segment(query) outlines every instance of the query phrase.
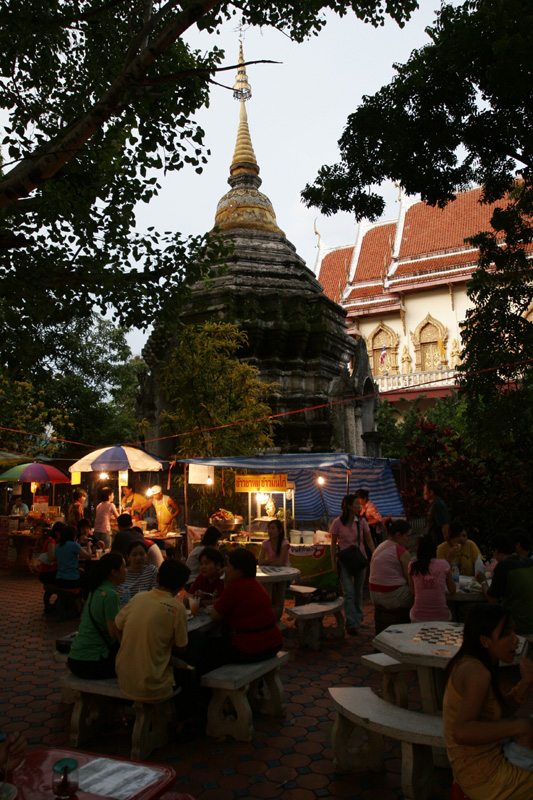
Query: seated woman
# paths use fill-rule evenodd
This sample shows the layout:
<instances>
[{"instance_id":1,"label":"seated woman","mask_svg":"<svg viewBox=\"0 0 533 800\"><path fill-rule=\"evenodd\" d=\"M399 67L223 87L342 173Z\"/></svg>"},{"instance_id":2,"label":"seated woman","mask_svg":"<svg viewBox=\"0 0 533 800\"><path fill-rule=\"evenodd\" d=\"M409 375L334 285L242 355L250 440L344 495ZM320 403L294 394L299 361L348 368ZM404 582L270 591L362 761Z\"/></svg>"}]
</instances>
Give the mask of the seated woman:
<instances>
[{"instance_id":1,"label":"seated woman","mask_svg":"<svg viewBox=\"0 0 533 800\"><path fill-rule=\"evenodd\" d=\"M470 610L464 625L463 642L458 652L449 662L446 675L447 681L443 704L443 721L448 757L456 780L470 800L529 800L533 795L533 772L518 767L506 759L502 746L502 738L518 737L520 742L531 747L533 743L533 731L531 718L507 719L523 702L533 683L533 663L524 656L520 663L521 680L506 695L501 691L498 680L498 662L513 663L518 642L509 610L496 604L478 604Z\"/></svg>"},{"instance_id":2,"label":"seated woman","mask_svg":"<svg viewBox=\"0 0 533 800\"><path fill-rule=\"evenodd\" d=\"M283 522L276 519L269 522L267 526L268 539L262 543L259 555L259 566L290 566L289 556L290 542L285 538Z\"/></svg>"},{"instance_id":3,"label":"seated woman","mask_svg":"<svg viewBox=\"0 0 533 800\"><path fill-rule=\"evenodd\" d=\"M186 605L188 605L188 601L191 596L197 594L201 604L206 606L211 605L218 599L224 590L224 581L221 575L224 569L224 556L220 551L212 547L205 547L200 555L199 562L199 574L191 586L185 598Z\"/></svg>"},{"instance_id":4,"label":"seated woman","mask_svg":"<svg viewBox=\"0 0 533 800\"><path fill-rule=\"evenodd\" d=\"M199 557L202 552L207 546L212 547L216 547L219 540L222 536L222 532L216 526L210 525L206 530L199 545L194 548L189 555L186 564L190 571L190 575L188 581L188 586L192 584L199 574Z\"/></svg>"},{"instance_id":5,"label":"seated woman","mask_svg":"<svg viewBox=\"0 0 533 800\"><path fill-rule=\"evenodd\" d=\"M270 598L263 586L256 579L256 560L252 552L243 548L237 548L229 553L225 571L225 588L223 593L214 604L211 611L211 618L216 622L226 621L232 635L223 651L221 663L253 663L273 657L280 649L282 644L282 635L276 624L276 619Z\"/></svg>"},{"instance_id":6,"label":"seated woman","mask_svg":"<svg viewBox=\"0 0 533 800\"><path fill-rule=\"evenodd\" d=\"M56 522L52 527L50 532L43 542L42 551L39 566L39 579L44 587L44 611L45 615L51 615L55 613L55 608L50 604L50 599L53 593L48 587L55 584L57 573L57 563L55 555L55 547L60 536L61 531L64 527L64 523ZM47 561L42 560L46 553Z\"/></svg>"},{"instance_id":7,"label":"seated woman","mask_svg":"<svg viewBox=\"0 0 533 800\"><path fill-rule=\"evenodd\" d=\"M104 555L94 566L90 573L89 584L90 592L82 616L78 632L73 641L68 660L69 669L78 677L90 679L103 679L115 676L115 659L118 648L118 636L114 621L120 610L120 602L116 587L125 581L126 569L123 557L120 553L113 552Z\"/></svg>"},{"instance_id":8,"label":"seated woman","mask_svg":"<svg viewBox=\"0 0 533 800\"><path fill-rule=\"evenodd\" d=\"M148 591L157 586L157 575L158 571L156 566L147 563L147 554L148 546L142 541L133 540L127 547L127 569L124 583L120 584L117 589L120 599L121 606L125 604L132 596L142 591Z\"/></svg>"},{"instance_id":9,"label":"seated woman","mask_svg":"<svg viewBox=\"0 0 533 800\"><path fill-rule=\"evenodd\" d=\"M446 590L451 594L455 593L456 589L449 563L445 560L436 558L436 550L433 538L429 533L418 539L417 559L409 564L409 587L414 596L414 604L410 612L411 622L434 621L450 621L451 613L446 603Z\"/></svg>"},{"instance_id":10,"label":"seated woman","mask_svg":"<svg viewBox=\"0 0 533 800\"><path fill-rule=\"evenodd\" d=\"M90 543L83 549L77 541L77 532L75 526L67 525L61 530L59 542L55 547L55 555L57 562L56 586L64 588L74 588L81 587L83 584L79 569L79 559L91 559L92 554Z\"/></svg>"},{"instance_id":11,"label":"seated woman","mask_svg":"<svg viewBox=\"0 0 533 800\"><path fill-rule=\"evenodd\" d=\"M411 532L411 528L408 522L402 518L388 523L387 530L388 537L386 541L380 543L374 552L370 564L369 590L373 605L387 609L410 608L413 603L413 596L409 587L408 578L408 572L410 557L407 546Z\"/></svg>"},{"instance_id":12,"label":"seated woman","mask_svg":"<svg viewBox=\"0 0 533 800\"><path fill-rule=\"evenodd\" d=\"M451 523L447 540L439 545L437 549L437 558L443 559L447 560L450 565L457 563L460 575L471 576L475 576L478 571L483 571L483 563L480 551L475 543L467 538L467 534L463 523L459 520L455 520Z\"/></svg>"}]
</instances>

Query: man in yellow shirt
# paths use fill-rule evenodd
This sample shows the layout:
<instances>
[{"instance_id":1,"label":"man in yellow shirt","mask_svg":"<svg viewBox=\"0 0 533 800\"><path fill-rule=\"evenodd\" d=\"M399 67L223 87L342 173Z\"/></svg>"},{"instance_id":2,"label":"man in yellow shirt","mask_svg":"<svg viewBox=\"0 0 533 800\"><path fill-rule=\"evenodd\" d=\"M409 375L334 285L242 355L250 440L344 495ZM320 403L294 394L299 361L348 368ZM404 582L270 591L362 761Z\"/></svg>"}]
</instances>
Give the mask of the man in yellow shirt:
<instances>
[{"instance_id":1,"label":"man in yellow shirt","mask_svg":"<svg viewBox=\"0 0 533 800\"><path fill-rule=\"evenodd\" d=\"M164 495L159 485L155 485L151 487L151 494L148 500L144 504L139 512L141 516L150 506L153 506L157 519L159 533L167 534L174 528L174 521L181 509L179 505L168 495Z\"/></svg>"},{"instance_id":2,"label":"man in yellow shirt","mask_svg":"<svg viewBox=\"0 0 533 800\"><path fill-rule=\"evenodd\" d=\"M460 575L471 576L475 576L476 572L483 569L483 564L481 554L477 546L473 541L468 539L466 531L462 522L457 520L451 523L448 539L437 547L437 557L441 559L447 560L450 565L457 563Z\"/></svg>"},{"instance_id":3,"label":"man in yellow shirt","mask_svg":"<svg viewBox=\"0 0 533 800\"><path fill-rule=\"evenodd\" d=\"M144 506L146 502L146 498L141 494L135 492L132 486L128 485L122 487L122 492L121 513L127 513L132 516Z\"/></svg>"},{"instance_id":4,"label":"man in yellow shirt","mask_svg":"<svg viewBox=\"0 0 533 800\"><path fill-rule=\"evenodd\" d=\"M171 695L175 685L174 672L169 660L173 651L183 652L188 642L186 609L182 602L175 597L188 579L190 571L183 563L172 560L163 561L159 570L157 587L148 592L139 592L123 607L114 620L119 633L120 647L116 660L116 670L120 688L128 698L141 701L150 701L162 699Z\"/></svg>"}]
</instances>

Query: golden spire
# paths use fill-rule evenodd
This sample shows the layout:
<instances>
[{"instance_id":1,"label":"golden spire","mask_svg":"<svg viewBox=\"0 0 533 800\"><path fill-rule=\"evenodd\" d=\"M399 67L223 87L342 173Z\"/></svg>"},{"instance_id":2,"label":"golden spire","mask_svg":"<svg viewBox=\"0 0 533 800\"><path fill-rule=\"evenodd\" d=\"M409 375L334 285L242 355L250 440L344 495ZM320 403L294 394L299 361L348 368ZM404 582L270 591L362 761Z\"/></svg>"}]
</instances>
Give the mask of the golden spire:
<instances>
[{"instance_id":1,"label":"golden spire","mask_svg":"<svg viewBox=\"0 0 533 800\"><path fill-rule=\"evenodd\" d=\"M259 169L253 148L250 135L244 97L242 95L240 100L239 123L236 144L231 166L230 167L230 174L243 171L259 173Z\"/></svg>"},{"instance_id":2,"label":"golden spire","mask_svg":"<svg viewBox=\"0 0 533 800\"><path fill-rule=\"evenodd\" d=\"M233 91L234 98L240 100L239 121L236 144L230 169L230 176L228 180L231 189L219 202L215 219L216 226L221 230L244 228L267 231L284 235L277 225L275 214L270 201L259 189L261 182L259 175L260 171L252 145L248 123L245 101L251 98L251 90L244 64L242 37L239 46L239 65Z\"/></svg>"}]
</instances>

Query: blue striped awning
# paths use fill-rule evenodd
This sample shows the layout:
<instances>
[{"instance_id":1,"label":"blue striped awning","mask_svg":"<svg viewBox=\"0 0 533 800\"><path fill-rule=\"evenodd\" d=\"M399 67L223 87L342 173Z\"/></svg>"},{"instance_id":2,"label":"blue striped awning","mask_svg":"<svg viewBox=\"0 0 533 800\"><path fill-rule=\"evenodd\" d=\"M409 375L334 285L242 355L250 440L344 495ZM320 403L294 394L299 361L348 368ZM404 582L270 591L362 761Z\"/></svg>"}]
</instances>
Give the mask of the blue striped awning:
<instances>
[{"instance_id":1,"label":"blue striped awning","mask_svg":"<svg viewBox=\"0 0 533 800\"><path fill-rule=\"evenodd\" d=\"M383 516L404 516L405 514L391 468L391 462L387 459L377 459L354 456L344 453L324 454L308 453L255 456L181 459L181 463L202 464L207 466L224 467L267 473L286 472L289 480L295 482L295 520L309 522L326 516L331 520L340 514L342 498L348 492L352 493L361 488L369 492L370 498ZM325 479L320 491L316 480L319 475Z\"/></svg>"}]
</instances>

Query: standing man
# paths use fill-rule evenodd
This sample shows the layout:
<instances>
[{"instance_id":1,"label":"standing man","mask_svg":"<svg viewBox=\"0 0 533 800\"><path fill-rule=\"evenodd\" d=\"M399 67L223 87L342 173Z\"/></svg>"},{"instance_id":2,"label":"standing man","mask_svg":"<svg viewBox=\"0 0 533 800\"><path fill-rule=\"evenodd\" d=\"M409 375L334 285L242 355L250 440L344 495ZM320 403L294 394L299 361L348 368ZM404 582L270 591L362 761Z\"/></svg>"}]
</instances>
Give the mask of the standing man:
<instances>
[{"instance_id":1,"label":"standing man","mask_svg":"<svg viewBox=\"0 0 533 800\"><path fill-rule=\"evenodd\" d=\"M493 555L497 562L490 587L483 572L477 572L476 579L481 584L484 595L487 601L493 603L500 602L510 609L515 625L516 634L533 634L533 561L528 557L517 555L512 537L506 533L499 533L493 539Z\"/></svg>"},{"instance_id":2,"label":"standing man","mask_svg":"<svg viewBox=\"0 0 533 800\"><path fill-rule=\"evenodd\" d=\"M135 511L139 511L147 501L144 496L138 493L136 493L131 485L122 486L122 493L121 512L131 514L132 516Z\"/></svg>"},{"instance_id":3,"label":"standing man","mask_svg":"<svg viewBox=\"0 0 533 800\"><path fill-rule=\"evenodd\" d=\"M425 500L430 504L426 516L426 532L432 536L436 546L440 544L448 538L450 520L448 510L441 496L441 486L436 480L427 480L424 485L423 494Z\"/></svg>"},{"instance_id":4,"label":"standing man","mask_svg":"<svg viewBox=\"0 0 533 800\"><path fill-rule=\"evenodd\" d=\"M151 495L149 499L140 510L140 516L151 506L153 506L157 519L159 532L166 534L173 530L173 526L174 520L181 510L180 506L168 495L163 495L162 488L158 485L151 486Z\"/></svg>"}]
</instances>

